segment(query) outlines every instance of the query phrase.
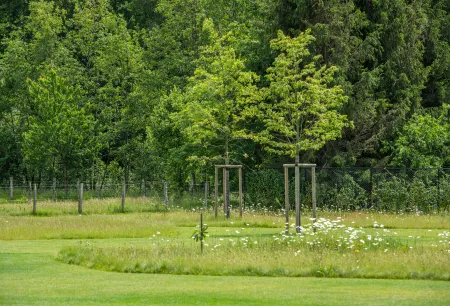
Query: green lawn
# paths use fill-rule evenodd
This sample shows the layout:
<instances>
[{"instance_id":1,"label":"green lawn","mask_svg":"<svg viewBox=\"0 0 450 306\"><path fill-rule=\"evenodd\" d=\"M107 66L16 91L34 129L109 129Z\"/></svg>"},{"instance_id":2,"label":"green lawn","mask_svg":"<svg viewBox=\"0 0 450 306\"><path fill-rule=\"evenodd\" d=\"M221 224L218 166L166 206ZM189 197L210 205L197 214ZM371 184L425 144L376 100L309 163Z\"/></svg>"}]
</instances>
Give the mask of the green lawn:
<instances>
[{"instance_id":1,"label":"green lawn","mask_svg":"<svg viewBox=\"0 0 450 306\"><path fill-rule=\"evenodd\" d=\"M0 208L0 304L40 305L133 304L174 304L189 305L193 304L301 305L450 305L450 281L390 279L232 276L184 275L109 272L64 263L56 259L62 249L88 245L98 248L116 250L140 249L145 250L174 247L175 253L164 260L178 260L183 256L188 264L194 260L203 260L198 254L198 245L190 238L199 216L198 212L173 211L169 212L142 212L115 214L110 210L111 204L106 202L102 213L102 203L96 203L96 212L80 215L75 213L32 216L17 209L4 206ZM379 250L355 253L353 249L340 253L358 260L378 254L380 263L389 264L391 256L401 259L400 254L424 269L434 267L434 273L447 279L450 268L450 255L442 252L437 235L450 229L449 214L419 216L411 215L391 215L376 213L322 213L326 218L335 219L341 217L346 226L362 227L366 234L375 236L377 232L393 236L403 245L390 254ZM217 221L210 212L204 218L210 226L210 244L226 239L240 240L247 236L273 248L281 258L287 257L288 262L276 261L268 263L301 270L308 267L307 257L315 257L314 249L306 250L296 257L292 251L298 247L278 245L272 240L283 231L284 218L281 214L257 212L246 212L243 219L237 218L235 213L230 221L220 217ZM246 255L247 265L259 263L252 257L256 249L247 250L242 246L233 252L234 260L240 260L242 253ZM332 260L334 255L327 249L321 253L321 260ZM220 260L226 259L227 249L222 248ZM207 250L204 259L213 260L211 251ZM428 256L440 255L434 262L432 256L430 261L420 254ZM265 256L271 256L271 250L262 250ZM374 221L385 228L373 228ZM317 262L317 258L312 258L310 263Z\"/></svg>"},{"instance_id":2,"label":"green lawn","mask_svg":"<svg viewBox=\"0 0 450 306\"><path fill-rule=\"evenodd\" d=\"M84 305L89 304L177 304L190 305L194 304L209 305L213 304L278 305L448 305L450 301L450 283L445 281L390 280L263 277L231 277L136 274L104 272L61 263L54 260L57 251L64 246L73 245L77 241L69 240L41 240L37 241L2 241L0 249L0 303L5 305L18 304L24 305L37 304L41 305L58 304ZM148 239L114 239L107 242L113 244L120 243L145 244Z\"/></svg>"}]
</instances>

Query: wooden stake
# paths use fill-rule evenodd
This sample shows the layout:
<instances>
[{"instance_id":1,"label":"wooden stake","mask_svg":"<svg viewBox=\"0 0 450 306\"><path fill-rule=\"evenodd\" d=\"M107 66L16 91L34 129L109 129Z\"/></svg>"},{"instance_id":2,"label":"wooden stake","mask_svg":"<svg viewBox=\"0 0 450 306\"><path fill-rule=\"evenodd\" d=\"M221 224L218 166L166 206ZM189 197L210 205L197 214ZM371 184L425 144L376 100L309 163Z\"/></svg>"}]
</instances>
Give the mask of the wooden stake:
<instances>
[{"instance_id":1,"label":"wooden stake","mask_svg":"<svg viewBox=\"0 0 450 306\"><path fill-rule=\"evenodd\" d=\"M79 184L78 201L78 213L81 214L82 214L83 197L83 190L84 184L82 183Z\"/></svg>"},{"instance_id":2,"label":"wooden stake","mask_svg":"<svg viewBox=\"0 0 450 306\"><path fill-rule=\"evenodd\" d=\"M52 193L52 201L55 202L56 200L56 179L54 176L53 180Z\"/></svg>"},{"instance_id":3,"label":"wooden stake","mask_svg":"<svg viewBox=\"0 0 450 306\"><path fill-rule=\"evenodd\" d=\"M290 208L289 201L289 184L288 179L289 181L288 175L288 171L289 171L287 167L284 167L284 175L285 199L285 214L286 220L285 227L286 225L285 233L288 234L289 232L289 212Z\"/></svg>"},{"instance_id":4,"label":"wooden stake","mask_svg":"<svg viewBox=\"0 0 450 306\"><path fill-rule=\"evenodd\" d=\"M32 184L30 180L29 182L28 197L28 201L31 205L32 197L33 190L32 189Z\"/></svg>"},{"instance_id":5,"label":"wooden stake","mask_svg":"<svg viewBox=\"0 0 450 306\"><path fill-rule=\"evenodd\" d=\"M121 209L123 213L125 209L125 204L126 188L126 184L124 179L122 191L122 194Z\"/></svg>"},{"instance_id":6,"label":"wooden stake","mask_svg":"<svg viewBox=\"0 0 450 306\"><path fill-rule=\"evenodd\" d=\"M33 205L33 214L36 214L37 208L37 186L38 185L34 184L34 190Z\"/></svg>"},{"instance_id":7,"label":"wooden stake","mask_svg":"<svg viewBox=\"0 0 450 306\"><path fill-rule=\"evenodd\" d=\"M316 232L316 204L316 182L315 167L313 167L311 168L312 182L312 200L313 218L314 219L313 222L314 232Z\"/></svg>"},{"instance_id":8,"label":"wooden stake","mask_svg":"<svg viewBox=\"0 0 450 306\"><path fill-rule=\"evenodd\" d=\"M217 218L218 214L218 169L216 166L215 171L215 211L215 218Z\"/></svg>"},{"instance_id":9,"label":"wooden stake","mask_svg":"<svg viewBox=\"0 0 450 306\"><path fill-rule=\"evenodd\" d=\"M166 180L164 183L164 190L165 204L168 209L169 200L168 193L168 183Z\"/></svg>"},{"instance_id":10,"label":"wooden stake","mask_svg":"<svg viewBox=\"0 0 450 306\"><path fill-rule=\"evenodd\" d=\"M239 181L239 202L240 216L242 219L243 213L243 185L242 172L242 168L240 168L238 169Z\"/></svg>"},{"instance_id":11,"label":"wooden stake","mask_svg":"<svg viewBox=\"0 0 450 306\"><path fill-rule=\"evenodd\" d=\"M204 189L205 193L204 198L204 208L207 209L208 196L209 192L209 185L208 181L205 181Z\"/></svg>"},{"instance_id":12,"label":"wooden stake","mask_svg":"<svg viewBox=\"0 0 450 306\"><path fill-rule=\"evenodd\" d=\"M223 179L222 183L223 191L223 209L225 216L227 212L226 197L226 168L222 168L222 172Z\"/></svg>"},{"instance_id":13,"label":"wooden stake","mask_svg":"<svg viewBox=\"0 0 450 306\"><path fill-rule=\"evenodd\" d=\"M301 224L300 207L300 171L299 167L295 167L295 199L296 219L296 233L300 233L301 232L300 228Z\"/></svg>"},{"instance_id":14,"label":"wooden stake","mask_svg":"<svg viewBox=\"0 0 450 306\"><path fill-rule=\"evenodd\" d=\"M143 196L145 199L147 195L146 188L146 182L147 181L143 180Z\"/></svg>"},{"instance_id":15,"label":"wooden stake","mask_svg":"<svg viewBox=\"0 0 450 306\"><path fill-rule=\"evenodd\" d=\"M14 200L14 188L13 177L10 177L10 199L11 201Z\"/></svg>"}]
</instances>

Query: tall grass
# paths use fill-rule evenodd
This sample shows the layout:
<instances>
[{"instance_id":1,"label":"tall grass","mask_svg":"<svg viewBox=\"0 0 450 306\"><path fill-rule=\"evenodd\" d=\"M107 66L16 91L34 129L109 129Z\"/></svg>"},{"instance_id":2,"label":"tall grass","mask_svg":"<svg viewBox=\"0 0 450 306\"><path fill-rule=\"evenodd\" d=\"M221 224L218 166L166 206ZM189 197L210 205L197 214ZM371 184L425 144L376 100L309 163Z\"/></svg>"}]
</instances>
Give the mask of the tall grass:
<instances>
[{"instance_id":1,"label":"tall grass","mask_svg":"<svg viewBox=\"0 0 450 306\"><path fill-rule=\"evenodd\" d=\"M64 249L59 254L59 261L110 271L145 273L195 274L212 275L300 276L351 277L378 278L429 279L450 280L450 233L446 231L428 235L433 238L434 244L422 243L417 236L411 241L405 240L395 232L382 228L367 231L343 225L341 219L331 221L321 218L314 224L308 224L300 234L287 234L283 232L273 235L256 235L248 228L234 229L232 234L228 228L221 234L216 232L210 241L205 244L205 252L200 253L196 244L184 238L150 240L147 247L134 247L102 248L88 243Z\"/></svg>"},{"instance_id":2,"label":"tall grass","mask_svg":"<svg viewBox=\"0 0 450 306\"><path fill-rule=\"evenodd\" d=\"M450 254L439 249L417 248L412 249L402 248L386 251L379 249L371 251L357 251L353 250L345 252L334 250L304 248L300 249L287 246L274 247L262 242L255 246L249 247L240 247L232 246L229 242L220 244L216 241L209 245L210 249L201 254L196 246L191 243L183 243L171 241L166 244L156 243L143 247L135 247L101 248L87 244L63 249L58 256L58 260L71 264L75 264L96 269L119 272L206 275L286 276L291 277L309 276L320 277L377 278L400 279L419 279L450 280Z\"/></svg>"}]
</instances>

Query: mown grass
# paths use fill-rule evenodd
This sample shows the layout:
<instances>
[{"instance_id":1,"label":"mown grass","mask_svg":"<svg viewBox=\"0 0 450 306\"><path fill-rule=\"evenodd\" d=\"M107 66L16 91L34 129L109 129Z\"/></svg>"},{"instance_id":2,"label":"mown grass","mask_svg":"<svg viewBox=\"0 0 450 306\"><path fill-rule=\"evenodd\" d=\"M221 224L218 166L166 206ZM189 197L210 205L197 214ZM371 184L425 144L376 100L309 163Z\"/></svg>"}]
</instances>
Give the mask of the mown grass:
<instances>
[{"instance_id":1,"label":"mown grass","mask_svg":"<svg viewBox=\"0 0 450 306\"><path fill-rule=\"evenodd\" d=\"M124 273L110 273L57 262L49 251L67 242L60 240L52 242L44 241L12 241L0 246L0 279L2 286L0 293L0 305L88 305L92 304L107 305L384 305L447 305L450 301L450 292L446 281L408 280L352 279L326 278L292 278L276 277L215 276Z\"/></svg>"}]
</instances>

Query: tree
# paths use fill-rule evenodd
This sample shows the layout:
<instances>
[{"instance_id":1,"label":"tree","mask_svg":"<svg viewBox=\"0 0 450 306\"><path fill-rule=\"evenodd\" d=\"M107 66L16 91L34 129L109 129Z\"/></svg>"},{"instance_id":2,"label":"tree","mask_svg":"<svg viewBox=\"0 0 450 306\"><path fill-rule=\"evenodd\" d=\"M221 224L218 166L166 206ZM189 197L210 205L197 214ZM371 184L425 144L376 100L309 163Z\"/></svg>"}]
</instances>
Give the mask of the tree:
<instances>
[{"instance_id":1,"label":"tree","mask_svg":"<svg viewBox=\"0 0 450 306\"><path fill-rule=\"evenodd\" d=\"M311 56L308 47L314 39L309 30L294 38L290 38L279 31L278 38L271 41L271 47L279 53L272 66L268 70L266 77L270 83L269 87L261 89L263 102L246 110L247 115L258 117L264 124L265 128L260 132L249 136L265 145L265 150L278 155L289 155L295 158L295 164L300 163L300 151L318 150L324 146L326 142L340 137L342 128L350 125L345 115L341 115L338 111L347 100L340 86L333 85L333 75L336 71L336 67L319 66L319 56ZM299 168L295 167L295 174L296 188L297 232L300 226L299 213Z\"/></svg>"},{"instance_id":2,"label":"tree","mask_svg":"<svg viewBox=\"0 0 450 306\"><path fill-rule=\"evenodd\" d=\"M447 161L448 164L448 146L450 141L449 136L449 124L444 119L447 115L447 107L439 119L428 114L424 115L414 115L403 128L396 139L394 143L392 155L392 165L399 167L426 168L442 168Z\"/></svg>"},{"instance_id":3,"label":"tree","mask_svg":"<svg viewBox=\"0 0 450 306\"><path fill-rule=\"evenodd\" d=\"M241 137L238 124L241 119L240 113L250 98L254 97L256 92L255 82L259 79L256 74L246 71L244 62L238 58L232 45L233 35L229 33L221 38L217 35L210 20L205 20L204 29L212 43L202 50L202 55L193 76L189 78L188 83L184 92L174 91L172 96L176 101L179 111L175 117L183 129L184 133L193 144L210 145L218 141L222 143L221 150L226 162L229 162L230 142Z\"/></svg>"},{"instance_id":4,"label":"tree","mask_svg":"<svg viewBox=\"0 0 450 306\"><path fill-rule=\"evenodd\" d=\"M73 16L69 23L68 32L64 44L75 60L72 66L80 68L72 74L76 83L82 87L92 104L92 112L95 117L95 124L97 141L101 144L100 157L106 167L113 161L117 161L124 170L125 180L129 182L132 163L132 157L139 149L138 143L145 137L145 118L149 111L152 96L152 92L147 83L151 83L151 77L142 60L142 50L138 42L130 33L123 18L114 14L108 0L84 0L76 5Z\"/></svg>"},{"instance_id":5,"label":"tree","mask_svg":"<svg viewBox=\"0 0 450 306\"><path fill-rule=\"evenodd\" d=\"M207 19L204 23L203 30L204 40L211 42L203 49L193 76L188 79L188 83L184 91L174 90L171 96L179 110L174 116L174 120L180 126L183 133L191 144L198 146L197 152L203 155L198 157L208 160L216 157L217 151L213 148L217 146L225 161L229 165L230 157L231 142L241 137L240 128L241 113L247 103L254 97L257 90L255 83L258 79L257 75L251 72L245 71L245 66L243 61L239 59L233 47L233 37L232 33L219 37L215 31L211 20Z\"/></svg>"},{"instance_id":6,"label":"tree","mask_svg":"<svg viewBox=\"0 0 450 306\"><path fill-rule=\"evenodd\" d=\"M269 87L261 89L261 94L264 102L247 109L247 113L257 117L266 125L264 130L251 136L256 140L266 145L266 151L281 155L289 155L299 161L300 151L318 150L324 146L327 141L339 138L343 128L350 125L346 117L338 112L339 108L348 100L340 86L333 85L333 75L336 71L336 67L319 66L320 56L311 57L308 47L314 39L309 30L294 38L286 37L280 30L278 38L271 41L271 47L279 53L272 66L268 70L266 77L270 83Z\"/></svg>"},{"instance_id":7,"label":"tree","mask_svg":"<svg viewBox=\"0 0 450 306\"><path fill-rule=\"evenodd\" d=\"M96 152L94 143L92 118L88 113L88 106L80 107L80 102L83 98L79 89L69 85L67 81L59 77L54 70L49 72L48 76L43 76L37 81L29 80L29 87L32 106L35 113L29 118L30 126L23 136L24 140L22 148L25 162L30 172L41 176L44 171L48 171L54 175L58 173L59 167L63 169L63 178L67 188L68 177L69 171L81 178L81 170L91 164Z\"/></svg>"}]
</instances>

